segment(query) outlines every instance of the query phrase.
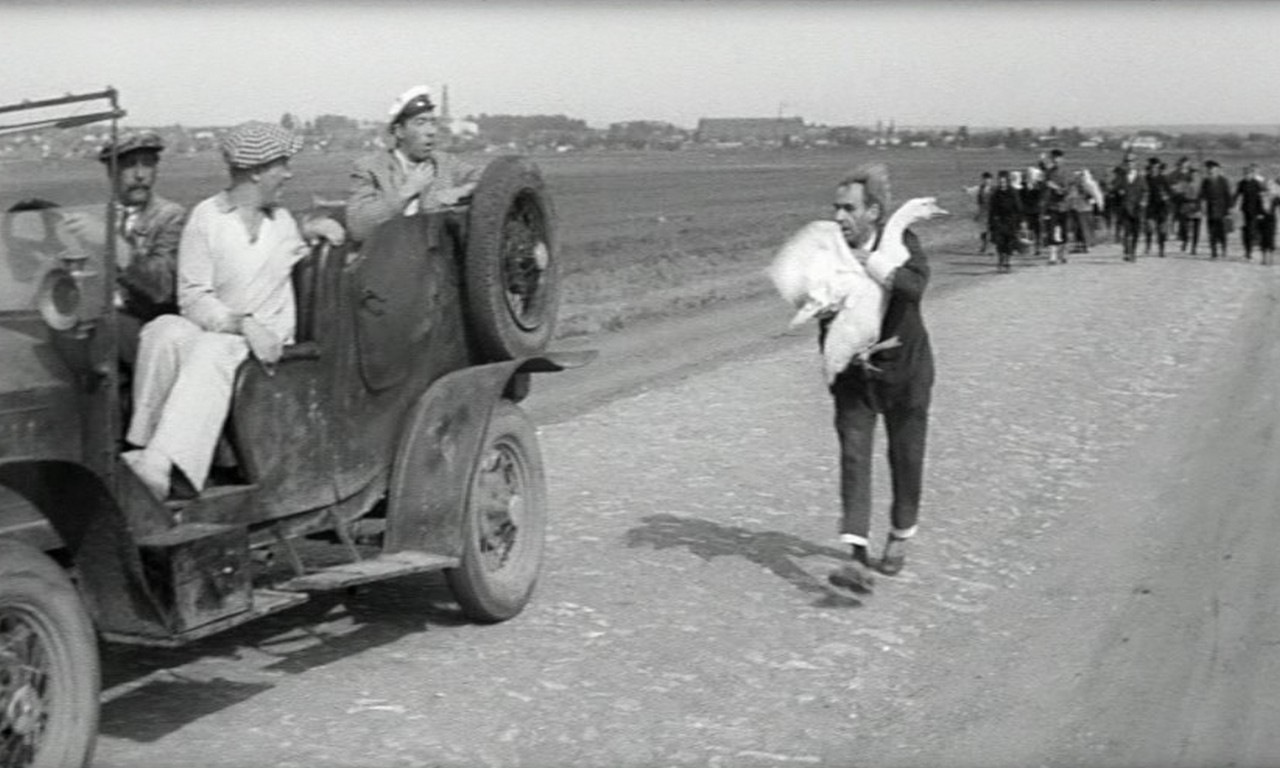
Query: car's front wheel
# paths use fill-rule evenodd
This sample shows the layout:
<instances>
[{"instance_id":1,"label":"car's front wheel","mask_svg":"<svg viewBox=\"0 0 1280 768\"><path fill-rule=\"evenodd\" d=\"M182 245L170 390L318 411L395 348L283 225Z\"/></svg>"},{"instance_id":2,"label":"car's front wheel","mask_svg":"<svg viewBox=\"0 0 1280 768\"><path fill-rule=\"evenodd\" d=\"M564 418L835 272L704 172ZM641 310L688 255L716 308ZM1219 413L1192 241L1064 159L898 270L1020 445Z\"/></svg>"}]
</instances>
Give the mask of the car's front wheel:
<instances>
[{"instance_id":1,"label":"car's front wheel","mask_svg":"<svg viewBox=\"0 0 1280 768\"><path fill-rule=\"evenodd\" d=\"M99 707L100 676L96 641L92 625L75 587L61 567L40 551L16 542L0 540L0 767L46 768L88 765L96 738Z\"/></svg>"},{"instance_id":2,"label":"car's front wheel","mask_svg":"<svg viewBox=\"0 0 1280 768\"><path fill-rule=\"evenodd\" d=\"M541 569L547 515L544 470L534 425L521 408L507 400L499 400L493 411L478 464L474 472L466 502L463 551L459 566L445 572L448 583L463 612L471 619L484 622L504 621L518 614L530 600Z\"/></svg>"}]
</instances>

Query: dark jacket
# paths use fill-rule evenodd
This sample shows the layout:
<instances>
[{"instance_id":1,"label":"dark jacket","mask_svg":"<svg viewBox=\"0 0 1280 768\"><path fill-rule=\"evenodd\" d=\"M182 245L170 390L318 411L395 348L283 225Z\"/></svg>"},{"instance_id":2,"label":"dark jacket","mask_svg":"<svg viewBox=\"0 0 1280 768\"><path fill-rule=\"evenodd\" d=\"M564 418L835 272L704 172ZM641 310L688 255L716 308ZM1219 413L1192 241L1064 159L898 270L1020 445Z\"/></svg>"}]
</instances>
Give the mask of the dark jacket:
<instances>
[{"instance_id":1,"label":"dark jacket","mask_svg":"<svg viewBox=\"0 0 1280 768\"><path fill-rule=\"evenodd\" d=\"M997 188L992 194L989 203L989 218L988 227L993 236L1003 236L1015 237L1019 232L1023 219L1023 210L1020 196L1014 188L1001 189Z\"/></svg>"},{"instance_id":2,"label":"dark jacket","mask_svg":"<svg viewBox=\"0 0 1280 768\"><path fill-rule=\"evenodd\" d=\"M894 272L885 315L881 328L881 340L898 337L901 346L872 354L870 362L881 371L869 371L855 361L832 382L831 389L859 393L866 397L876 410L921 407L928 407L934 378L934 363L929 337L922 318L920 304L931 276L928 260L915 234L908 230L903 234L903 242L910 254L909 260ZM829 321L820 324L820 344L824 341Z\"/></svg>"},{"instance_id":3,"label":"dark jacket","mask_svg":"<svg viewBox=\"0 0 1280 768\"><path fill-rule=\"evenodd\" d=\"M1148 200L1146 212L1147 218L1154 219L1163 219L1168 215L1173 194L1172 185L1168 176L1153 172L1146 177L1148 188Z\"/></svg>"},{"instance_id":4,"label":"dark jacket","mask_svg":"<svg viewBox=\"0 0 1280 768\"><path fill-rule=\"evenodd\" d=\"M1233 200L1233 202L1239 202L1241 214L1248 218L1257 218L1264 213L1263 195L1264 191L1263 183L1255 178L1249 177L1240 180L1237 184Z\"/></svg>"},{"instance_id":5,"label":"dark jacket","mask_svg":"<svg viewBox=\"0 0 1280 768\"><path fill-rule=\"evenodd\" d=\"M133 222L129 222L127 209L122 206L116 210L116 222L130 251L128 265L118 272L117 281L122 289L125 312L145 322L161 314L174 314L178 312L175 281L178 249L187 212L183 206L153 194L147 205L141 209Z\"/></svg>"},{"instance_id":6,"label":"dark jacket","mask_svg":"<svg viewBox=\"0 0 1280 768\"><path fill-rule=\"evenodd\" d=\"M1226 177L1218 176L1203 179L1199 196L1204 204L1204 212L1207 219L1222 219L1228 216L1232 205L1232 193Z\"/></svg>"},{"instance_id":7,"label":"dark jacket","mask_svg":"<svg viewBox=\"0 0 1280 768\"><path fill-rule=\"evenodd\" d=\"M1148 203L1149 188L1146 176L1140 172L1135 173L1133 180L1128 179L1127 169L1115 177L1121 210L1128 216L1137 217L1141 216Z\"/></svg>"}]
</instances>

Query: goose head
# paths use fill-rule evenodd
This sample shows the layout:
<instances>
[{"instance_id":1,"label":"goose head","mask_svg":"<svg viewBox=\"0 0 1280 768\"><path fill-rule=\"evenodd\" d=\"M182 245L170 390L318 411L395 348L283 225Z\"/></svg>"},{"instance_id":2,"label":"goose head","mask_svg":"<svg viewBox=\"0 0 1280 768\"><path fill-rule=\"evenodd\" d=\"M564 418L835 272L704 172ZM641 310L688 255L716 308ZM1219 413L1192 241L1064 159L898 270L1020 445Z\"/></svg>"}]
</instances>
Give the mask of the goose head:
<instances>
[{"instance_id":1,"label":"goose head","mask_svg":"<svg viewBox=\"0 0 1280 768\"><path fill-rule=\"evenodd\" d=\"M894 213L893 218L903 226L907 226L914 222L925 220L950 214L949 212L938 205L936 198L932 197L922 197L908 200Z\"/></svg>"}]
</instances>

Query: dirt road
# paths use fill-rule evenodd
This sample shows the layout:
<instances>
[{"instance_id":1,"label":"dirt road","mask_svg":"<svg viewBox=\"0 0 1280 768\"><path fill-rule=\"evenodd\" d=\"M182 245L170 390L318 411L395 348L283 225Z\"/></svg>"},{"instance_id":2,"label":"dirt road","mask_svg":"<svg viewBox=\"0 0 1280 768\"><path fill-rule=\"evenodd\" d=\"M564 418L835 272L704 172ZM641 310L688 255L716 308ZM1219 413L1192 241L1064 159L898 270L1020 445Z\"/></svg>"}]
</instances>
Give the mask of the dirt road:
<instances>
[{"instance_id":1,"label":"dirt road","mask_svg":"<svg viewBox=\"0 0 1280 768\"><path fill-rule=\"evenodd\" d=\"M860 601L827 589L825 575L844 554L835 543L835 441L810 335L737 344L722 322L706 321L723 336L719 357L655 329L652 349L680 350L644 384L618 380L610 393L554 395L550 385L530 405L540 416L554 514L546 571L535 603L515 621L487 628L458 623L436 580L410 579L323 602L175 652L109 648L100 766L271 766L1280 765L1280 560L1274 542L1280 539L1280 453L1275 444L1280 273L1248 264L1172 258L1125 264L1106 249L1066 265L961 281L930 296L926 309L939 362L922 529L905 571ZM758 317L729 327L773 326L787 313L763 306ZM876 467L876 510L887 505L885 465Z\"/></svg>"}]
</instances>

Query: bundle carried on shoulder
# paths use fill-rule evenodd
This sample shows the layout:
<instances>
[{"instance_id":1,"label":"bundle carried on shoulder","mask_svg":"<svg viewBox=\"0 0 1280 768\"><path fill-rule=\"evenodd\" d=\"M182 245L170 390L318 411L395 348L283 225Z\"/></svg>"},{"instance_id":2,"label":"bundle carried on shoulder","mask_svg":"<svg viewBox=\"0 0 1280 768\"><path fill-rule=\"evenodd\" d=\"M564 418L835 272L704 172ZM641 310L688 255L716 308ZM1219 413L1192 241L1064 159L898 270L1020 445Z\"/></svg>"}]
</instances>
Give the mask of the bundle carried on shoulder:
<instances>
[{"instance_id":1,"label":"bundle carried on shoulder","mask_svg":"<svg viewBox=\"0 0 1280 768\"><path fill-rule=\"evenodd\" d=\"M765 272L781 296L797 310L790 323L793 328L815 318L831 318L823 347L824 371L829 384L855 359L871 368L869 358L874 352L900 345L896 337L882 341L880 333L894 271L911 257L903 242L903 232L911 223L948 213L931 197L910 199L896 210L885 224L878 249L870 252L850 248L839 224L834 221L815 221L804 226L784 243Z\"/></svg>"}]
</instances>

